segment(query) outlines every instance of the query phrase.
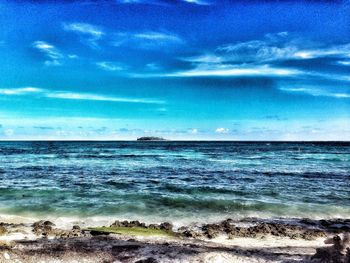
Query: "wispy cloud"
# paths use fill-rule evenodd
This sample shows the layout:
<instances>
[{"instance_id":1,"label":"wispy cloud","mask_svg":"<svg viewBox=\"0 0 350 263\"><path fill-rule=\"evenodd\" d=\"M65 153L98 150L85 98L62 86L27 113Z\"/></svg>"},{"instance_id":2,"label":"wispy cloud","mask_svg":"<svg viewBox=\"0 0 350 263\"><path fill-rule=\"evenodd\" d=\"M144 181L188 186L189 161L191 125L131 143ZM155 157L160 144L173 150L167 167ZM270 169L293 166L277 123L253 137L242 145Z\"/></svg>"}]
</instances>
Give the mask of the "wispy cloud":
<instances>
[{"instance_id":1,"label":"wispy cloud","mask_svg":"<svg viewBox=\"0 0 350 263\"><path fill-rule=\"evenodd\" d=\"M102 62L97 62L96 65L100 68L107 71L121 71L125 69L125 68L126 67L119 63L106 61L100 61Z\"/></svg>"},{"instance_id":2,"label":"wispy cloud","mask_svg":"<svg viewBox=\"0 0 350 263\"><path fill-rule=\"evenodd\" d=\"M222 128L217 128L215 131L216 133L225 134L229 132L229 129L227 128L220 127Z\"/></svg>"},{"instance_id":3,"label":"wispy cloud","mask_svg":"<svg viewBox=\"0 0 350 263\"><path fill-rule=\"evenodd\" d=\"M350 93L342 92L334 92L324 89L315 88L309 87L301 87L299 88L280 88L281 92L282 91L293 93L302 93L307 94L313 96L322 96L335 98L340 99L349 99L350 97Z\"/></svg>"},{"instance_id":4,"label":"wispy cloud","mask_svg":"<svg viewBox=\"0 0 350 263\"><path fill-rule=\"evenodd\" d=\"M70 92L62 91L57 91L37 88L35 87L23 87L25 88L0 89L0 95L5 95L9 96L14 95L33 95L35 94L41 97L70 100L78 100L101 101L114 102L129 103L133 103L154 104L164 104L165 102L161 100L157 100L141 98L116 97L111 95L111 96L87 93Z\"/></svg>"},{"instance_id":5,"label":"wispy cloud","mask_svg":"<svg viewBox=\"0 0 350 263\"><path fill-rule=\"evenodd\" d=\"M101 28L97 26L85 23L64 23L63 26L63 30L68 31L76 33L83 37L83 42L87 43L89 46L94 48L98 47L97 41L105 34Z\"/></svg>"},{"instance_id":6,"label":"wispy cloud","mask_svg":"<svg viewBox=\"0 0 350 263\"><path fill-rule=\"evenodd\" d=\"M214 49L212 52L208 51L196 56L183 57L179 60L189 63L192 68L172 73L165 75L181 77L206 76L219 76L223 77L230 76L272 76L270 77L287 76L321 77L323 78L344 81L348 81L349 77L343 75L328 73L326 67L322 71L304 68L300 66L302 61L319 58L331 58L339 61L337 65L347 66L347 62L350 52L350 44L330 45L320 43L316 43L306 39L297 38L291 35L287 32L281 32L276 34L266 34L263 39L253 40L222 45ZM295 61L297 62L287 64L286 61Z\"/></svg>"},{"instance_id":7,"label":"wispy cloud","mask_svg":"<svg viewBox=\"0 0 350 263\"><path fill-rule=\"evenodd\" d=\"M183 0L184 2L200 5L208 5L212 3L208 1L196 0Z\"/></svg>"},{"instance_id":8,"label":"wispy cloud","mask_svg":"<svg viewBox=\"0 0 350 263\"><path fill-rule=\"evenodd\" d=\"M39 93L43 92L43 89L38 88L34 87L23 87L23 88L5 89L0 89L0 94L5 95L19 95L30 94Z\"/></svg>"},{"instance_id":9,"label":"wispy cloud","mask_svg":"<svg viewBox=\"0 0 350 263\"><path fill-rule=\"evenodd\" d=\"M334 56L339 57L347 57L350 52L350 44L343 44L330 46L326 44L312 42L312 41L305 39L294 38L287 33L289 32L281 32L276 34L268 34L262 39L223 45L217 48L215 52L215 55L220 57L223 61L231 61L254 62L262 61L285 60L289 59L300 60Z\"/></svg>"},{"instance_id":10,"label":"wispy cloud","mask_svg":"<svg viewBox=\"0 0 350 263\"><path fill-rule=\"evenodd\" d=\"M242 66L242 67L222 65L207 65L205 66L201 66L191 70L183 71L167 74L164 76L175 77L201 77L205 76L232 77L257 76L291 76L296 75L302 73L296 69L280 68L270 67L269 65L257 66Z\"/></svg>"},{"instance_id":11,"label":"wispy cloud","mask_svg":"<svg viewBox=\"0 0 350 263\"><path fill-rule=\"evenodd\" d=\"M144 32L133 33L127 32L120 32L116 34L112 45L117 46L122 46L127 45L131 47L141 48L146 49L150 49L157 48L160 46L169 46L183 44L184 40L174 33L166 32L146 31Z\"/></svg>"},{"instance_id":12,"label":"wispy cloud","mask_svg":"<svg viewBox=\"0 0 350 263\"><path fill-rule=\"evenodd\" d=\"M164 101L145 99L140 99L128 98L120 97L108 96L92 94L85 93L63 92L52 92L46 94L46 97L53 98L61 99L76 100L81 100L102 101L116 102L135 103L156 104L162 104L165 102Z\"/></svg>"},{"instance_id":13,"label":"wispy cloud","mask_svg":"<svg viewBox=\"0 0 350 263\"><path fill-rule=\"evenodd\" d=\"M50 66L56 66L61 65L61 60L64 56L63 55L55 46L44 41L36 41L33 43L33 47L43 53L47 59L45 62L45 65Z\"/></svg>"},{"instance_id":14,"label":"wispy cloud","mask_svg":"<svg viewBox=\"0 0 350 263\"><path fill-rule=\"evenodd\" d=\"M212 1L196 0L176 0L172 1L162 0L115 0L119 3L126 4L149 4L162 5L166 5L180 3L187 3L199 5L208 5L212 3Z\"/></svg>"}]
</instances>

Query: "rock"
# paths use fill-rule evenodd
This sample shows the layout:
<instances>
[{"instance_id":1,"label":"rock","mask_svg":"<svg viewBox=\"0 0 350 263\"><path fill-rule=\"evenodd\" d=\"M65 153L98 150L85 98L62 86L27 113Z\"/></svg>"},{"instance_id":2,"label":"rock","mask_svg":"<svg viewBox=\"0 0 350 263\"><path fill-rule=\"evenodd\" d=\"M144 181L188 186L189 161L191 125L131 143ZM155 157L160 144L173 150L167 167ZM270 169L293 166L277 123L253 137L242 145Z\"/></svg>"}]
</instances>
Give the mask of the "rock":
<instances>
[{"instance_id":1,"label":"rock","mask_svg":"<svg viewBox=\"0 0 350 263\"><path fill-rule=\"evenodd\" d=\"M37 235L44 235L42 236L54 235L54 231L53 227L54 225L53 223L49 221L45 221L41 220L42 221L38 221L32 224L33 229L31 230Z\"/></svg>"},{"instance_id":2,"label":"rock","mask_svg":"<svg viewBox=\"0 0 350 263\"><path fill-rule=\"evenodd\" d=\"M306 225L314 225L312 226L317 225L315 221L307 218L304 218L299 221L299 222Z\"/></svg>"},{"instance_id":3,"label":"rock","mask_svg":"<svg viewBox=\"0 0 350 263\"><path fill-rule=\"evenodd\" d=\"M168 222L163 222L165 223L161 223L159 226L160 229L163 230L168 231L172 231L173 227L173 226L172 224Z\"/></svg>"},{"instance_id":4,"label":"rock","mask_svg":"<svg viewBox=\"0 0 350 263\"><path fill-rule=\"evenodd\" d=\"M198 238L202 236L202 234L197 232L193 230L188 228L189 227L180 227L178 230L178 234L179 232L180 236L188 238Z\"/></svg>"},{"instance_id":5,"label":"rock","mask_svg":"<svg viewBox=\"0 0 350 263\"><path fill-rule=\"evenodd\" d=\"M80 226L76 225L75 224L72 228L72 230L81 230Z\"/></svg>"},{"instance_id":6,"label":"rock","mask_svg":"<svg viewBox=\"0 0 350 263\"><path fill-rule=\"evenodd\" d=\"M203 230L205 235L210 239L214 238L218 236L222 230L222 227L220 225L216 224L207 224L202 227L202 231Z\"/></svg>"},{"instance_id":7,"label":"rock","mask_svg":"<svg viewBox=\"0 0 350 263\"><path fill-rule=\"evenodd\" d=\"M4 226L0 225L0 236L3 235L4 235L8 232L6 228Z\"/></svg>"},{"instance_id":8,"label":"rock","mask_svg":"<svg viewBox=\"0 0 350 263\"><path fill-rule=\"evenodd\" d=\"M316 251L315 255L312 256L312 259L316 259L321 261L322 262L343 263L349 263L349 259L350 259L349 255L350 247L349 249L350 243L350 238L349 234L344 234L343 239L341 239L341 237L337 235L332 238L325 240L325 244L333 244L333 246L329 247L317 248Z\"/></svg>"},{"instance_id":9,"label":"rock","mask_svg":"<svg viewBox=\"0 0 350 263\"><path fill-rule=\"evenodd\" d=\"M149 257L150 258L138 260L133 263L158 263L158 262L155 258Z\"/></svg>"},{"instance_id":10,"label":"rock","mask_svg":"<svg viewBox=\"0 0 350 263\"><path fill-rule=\"evenodd\" d=\"M10 260L10 255L6 252L5 251L3 255L6 260Z\"/></svg>"},{"instance_id":11,"label":"rock","mask_svg":"<svg viewBox=\"0 0 350 263\"><path fill-rule=\"evenodd\" d=\"M144 228L146 227L145 223L142 223L137 220L135 221L130 221L128 225L128 227L139 227Z\"/></svg>"},{"instance_id":12,"label":"rock","mask_svg":"<svg viewBox=\"0 0 350 263\"><path fill-rule=\"evenodd\" d=\"M90 230L90 234L93 236L97 236L101 235L106 236L110 234L110 233L103 231L94 230Z\"/></svg>"},{"instance_id":13,"label":"rock","mask_svg":"<svg viewBox=\"0 0 350 263\"><path fill-rule=\"evenodd\" d=\"M155 224L150 224L148 227L148 228L153 229L160 229L159 225Z\"/></svg>"},{"instance_id":14,"label":"rock","mask_svg":"<svg viewBox=\"0 0 350 263\"><path fill-rule=\"evenodd\" d=\"M121 227L122 225L122 223L120 221L116 220L115 222L110 225L110 227Z\"/></svg>"}]
</instances>

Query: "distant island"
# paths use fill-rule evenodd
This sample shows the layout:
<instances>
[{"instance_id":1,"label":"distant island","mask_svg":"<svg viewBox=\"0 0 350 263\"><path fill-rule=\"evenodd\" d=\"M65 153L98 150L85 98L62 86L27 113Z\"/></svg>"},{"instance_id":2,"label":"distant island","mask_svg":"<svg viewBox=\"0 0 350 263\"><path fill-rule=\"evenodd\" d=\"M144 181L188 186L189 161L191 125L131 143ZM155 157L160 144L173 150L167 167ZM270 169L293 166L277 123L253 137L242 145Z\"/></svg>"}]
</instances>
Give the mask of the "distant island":
<instances>
[{"instance_id":1,"label":"distant island","mask_svg":"<svg viewBox=\"0 0 350 263\"><path fill-rule=\"evenodd\" d=\"M137 141L165 141L167 140L161 137L156 137L150 136L148 137L141 137L137 138Z\"/></svg>"}]
</instances>

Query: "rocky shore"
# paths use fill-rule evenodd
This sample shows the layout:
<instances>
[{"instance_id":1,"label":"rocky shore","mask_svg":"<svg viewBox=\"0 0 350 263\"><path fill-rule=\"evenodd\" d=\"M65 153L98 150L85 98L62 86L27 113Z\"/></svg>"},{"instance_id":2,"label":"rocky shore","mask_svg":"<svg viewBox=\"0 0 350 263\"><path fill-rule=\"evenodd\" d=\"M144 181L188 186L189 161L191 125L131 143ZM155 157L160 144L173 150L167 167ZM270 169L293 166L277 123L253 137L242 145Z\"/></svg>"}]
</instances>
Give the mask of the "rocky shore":
<instances>
[{"instance_id":1,"label":"rocky shore","mask_svg":"<svg viewBox=\"0 0 350 263\"><path fill-rule=\"evenodd\" d=\"M294 220L279 219L273 220L267 220L252 218L237 221L228 219L218 223L202 224L194 224L177 228L168 222L157 224L147 224L137 221L116 221L108 226L98 227L83 227L75 224L71 229L60 229L52 222L43 220L28 224L0 223L0 262L139 262L283 262L329 262L350 263L350 239L348 235L350 231L350 220L345 219L325 220L312 220L308 219Z\"/></svg>"}]
</instances>

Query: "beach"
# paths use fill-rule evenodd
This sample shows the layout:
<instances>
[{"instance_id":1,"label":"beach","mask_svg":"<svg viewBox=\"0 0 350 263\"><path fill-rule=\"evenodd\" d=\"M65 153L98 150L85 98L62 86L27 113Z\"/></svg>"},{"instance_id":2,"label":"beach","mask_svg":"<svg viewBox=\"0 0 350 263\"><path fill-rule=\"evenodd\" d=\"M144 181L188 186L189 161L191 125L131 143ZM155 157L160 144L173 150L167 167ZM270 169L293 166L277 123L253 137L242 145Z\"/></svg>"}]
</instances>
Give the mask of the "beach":
<instances>
[{"instance_id":1,"label":"beach","mask_svg":"<svg viewBox=\"0 0 350 263\"><path fill-rule=\"evenodd\" d=\"M333 247L334 243L325 244L324 240L338 236L344 238L350 229L350 220L294 220L294 224L281 219L272 221L268 220L249 219L237 221L227 219L219 223L187 226L176 229L169 223L147 225L138 221L116 221L107 227L81 227L77 224L70 229L57 228L53 222L47 221L39 221L32 224L23 224L1 223L0 230L0 262L144 262L277 262L348 262L350 255L346 250L350 243L346 243L341 251L336 255L329 253L329 256L335 261L328 261L324 253L320 255L316 253L318 249L329 249Z\"/></svg>"},{"instance_id":2,"label":"beach","mask_svg":"<svg viewBox=\"0 0 350 263\"><path fill-rule=\"evenodd\" d=\"M350 230L349 181L349 143L337 142L320 143L314 142L293 143L277 142L178 142L174 141L140 142L54 142L1 142L0 186L0 262L328 262L346 262L347 234Z\"/></svg>"}]
</instances>

